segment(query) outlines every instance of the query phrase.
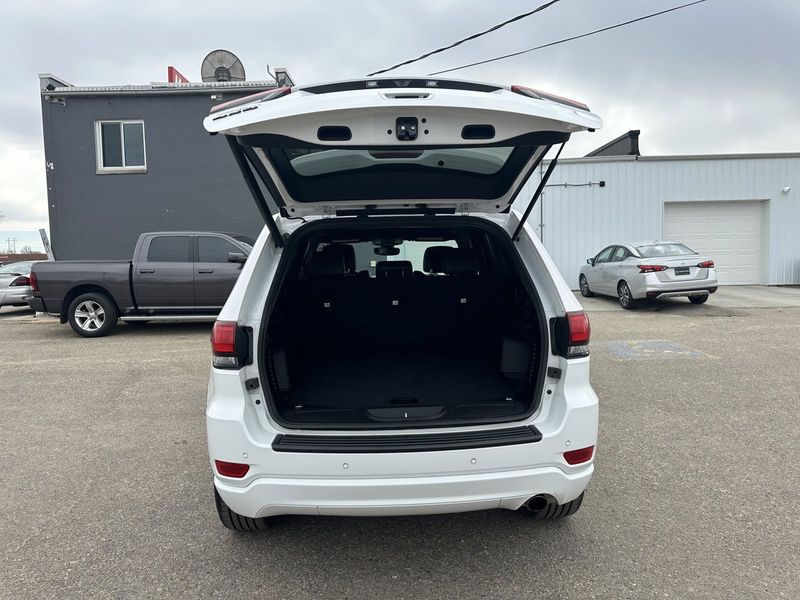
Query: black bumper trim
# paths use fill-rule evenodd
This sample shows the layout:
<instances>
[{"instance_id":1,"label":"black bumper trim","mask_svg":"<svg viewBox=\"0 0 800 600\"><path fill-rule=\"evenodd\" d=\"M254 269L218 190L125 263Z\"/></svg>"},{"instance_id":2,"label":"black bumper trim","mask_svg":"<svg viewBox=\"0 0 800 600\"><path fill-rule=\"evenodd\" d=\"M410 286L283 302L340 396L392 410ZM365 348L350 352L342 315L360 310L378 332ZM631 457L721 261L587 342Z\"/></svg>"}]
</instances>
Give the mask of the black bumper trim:
<instances>
[{"instance_id":1,"label":"black bumper trim","mask_svg":"<svg viewBox=\"0 0 800 600\"><path fill-rule=\"evenodd\" d=\"M535 426L523 426L505 429L434 434L335 436L284 434L277 435L272 445L273 450L277 452L322 453L383 453L457 450L534 443L542 440L542 435Z\"/></svg>"},{"instance_id":2,"label":"black bumper trim","mask_svg":"<svg viewBox=\"0 0 800 600\"><path fill-rule=\"evenodd\" d=\"M27 301L30 308L37 312L47 312L43 299L38 297L30 297Z\"/></svg>"}]
</instances>

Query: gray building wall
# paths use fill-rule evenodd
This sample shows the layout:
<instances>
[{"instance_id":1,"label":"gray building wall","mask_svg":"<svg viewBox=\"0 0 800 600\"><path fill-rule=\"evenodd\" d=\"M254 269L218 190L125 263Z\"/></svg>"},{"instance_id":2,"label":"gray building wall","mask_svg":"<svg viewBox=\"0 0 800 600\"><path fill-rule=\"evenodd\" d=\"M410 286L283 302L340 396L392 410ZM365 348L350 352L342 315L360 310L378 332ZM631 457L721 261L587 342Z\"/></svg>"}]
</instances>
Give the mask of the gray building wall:
<instances>
[{"instance_id":1,"label":"gray building wall","mask_svg":"<svg viewBox=\"0 0 800 600\"><path fill-rule=\"evenodd\" d=\"M211 93L89 95L69 95L57 96L63 103L42 98L42 105L51 238L56 259L129 259L140 232L158 230L210 230L240 233L256 237L263 227L263 222L250 196L223 136L210 136L201 125L212 104ZM143 173L96 174L95 121L107 119L140 119L144 120L147 172ZM244 95L225 92L225 101Z\"/></svg>"}]
</instances>

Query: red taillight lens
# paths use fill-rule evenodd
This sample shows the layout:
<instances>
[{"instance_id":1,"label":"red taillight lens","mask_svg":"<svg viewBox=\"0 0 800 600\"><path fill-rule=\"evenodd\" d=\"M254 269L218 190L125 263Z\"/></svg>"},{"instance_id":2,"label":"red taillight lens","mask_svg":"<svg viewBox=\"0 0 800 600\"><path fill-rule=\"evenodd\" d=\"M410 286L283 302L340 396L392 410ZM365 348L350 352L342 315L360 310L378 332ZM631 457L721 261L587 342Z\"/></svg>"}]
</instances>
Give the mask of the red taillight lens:
<instances>
[{"instance_id":1,"label":"red taillight lens","mask_svg":"<svg viewBox=\"0 0 800 600\"><path fill-rule=\"evenodd\" d=\"M591 331L590 323L587 315L584 311L568 312L567 317L569 328L569 341L570 345L585 345L589 343Z\"/></svg>"},{"instance_id":2,"label":"red taillight lens","mask_svg":"<svg viewBox=\"0 0 800 600\"><path fill-rule=\"evenodd\" d=\"M236 351L236 337L237 323L229 321L215 321L211 335L212 352L216 355L233 355Z\"/></svg>"},{"instance_id":3,"label":"red taillight lens","mask_svg":"<svg viewBox=\"0 0 800 600\"><path fill-rule=\"evenodd\" d=\"M594 451L594 446L585 447L585 448L568 451L563 454L565 460L569 465L574 465L586 462L592 459Z\"/></svg>"},{"instance_id":4,"label":"red taillight lens","mask_svg":"<svg viewBox=\"0 0 800 600\"><path fill-rule=\"evenodd\" d=\"M668 268L663 265L637 265L641 273L647 273L664 271Z\"/></svg>"},{"instance_id":5,"label":"red taillight lens","mask_svg":"<svg viewBox=\"0 0 800 600\"><path fill-rule=\"evenodd\" d=\"M701 268L714 268L715 265L713 260L710 260L699 263L697 266Z\"/></svg>"},{"instance_id":6,"label":"red taillight lens","mask_svg":"<svg viewBox=\"0 0 800 600\"><path fill-rule=\"evenodd\" d=\"M31 279L26 276L19 276L12 281L8 286L31 286Z\"/></svg>"},{"instance_id":7,"label":"red taillight lens","mask_svg":"<svg viewBox=\"0 0 800 600\"><path fill-rule=\"evenodd\" d=\"M219 460L215 460L214 462L218 474L226 477L235 478L243 478L249 470L249 464L228 462Z\"/></svg>"},{"instance_id":8,"label":"red taillight lens","mask_svg":"<svg viewBox=\"0 0 800 600\"><path fill-rule=\"evenodd\" d=\"M31 272L29 276L30 282L31 287L33 292L39 292L38 278L34 272Z\"/></svg>"}]
</instances>

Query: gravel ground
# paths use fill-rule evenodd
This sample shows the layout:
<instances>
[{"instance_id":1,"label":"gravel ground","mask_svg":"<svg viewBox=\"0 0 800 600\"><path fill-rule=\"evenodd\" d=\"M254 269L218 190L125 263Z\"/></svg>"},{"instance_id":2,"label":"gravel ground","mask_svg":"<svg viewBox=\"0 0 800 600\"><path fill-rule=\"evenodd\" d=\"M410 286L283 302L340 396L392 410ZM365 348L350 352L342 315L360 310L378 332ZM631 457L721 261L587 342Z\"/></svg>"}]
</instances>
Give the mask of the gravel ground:
<instances>
[{"instance_id":1,"label":"gravel ground","mask_svg":"<svg viewBox=\"0 0 800 600\"><path fill-rule=\"evenodd\" d=\"M0 372L2 376L0 438L2 499L0 517L0 598L258 597L263 598L533 598L800 598L800 512L793 503L800 490L798 415L800 356L800 308L746 309L671 303L662 310L592 312L592 379L602 403L597 470L580 513L560 522L534 523L519 514L499 511L439 516L392 518L282 517L266 535L238 535L221 528L214 511L205 445L204 413L208 363L208 325L153 325L142 328L121 325L111 337L86 341L48 318L31 318L22 311L0 310Z\"/></svg>"}]
</instances>

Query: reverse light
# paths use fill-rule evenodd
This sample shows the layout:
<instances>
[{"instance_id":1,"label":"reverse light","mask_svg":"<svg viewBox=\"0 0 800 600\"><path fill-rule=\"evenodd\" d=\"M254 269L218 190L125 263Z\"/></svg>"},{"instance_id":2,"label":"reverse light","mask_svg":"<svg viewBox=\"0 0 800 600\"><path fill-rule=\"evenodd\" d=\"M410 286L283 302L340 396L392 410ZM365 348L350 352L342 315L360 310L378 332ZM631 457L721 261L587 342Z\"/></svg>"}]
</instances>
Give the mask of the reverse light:
<instances>
[{"instance_id":1,"label":"reverse light","mask_svg":"<svg viewBox=\"0 0 800 600\"><path fill-rule=\"evenodd\" d=\"M645 264L641 265L637 265L641 273L647 273L664 271L668 268L663 265L654 265Z\"/></svg>"},{"instance_id":2,"label":"reverse light","mask_svg":"<svg viewBox=\"0 0 800 600\"><path fill-rule=\"evenodd\" d=\"M714 268L715 265L713 260L707 260L709 261L704 261L698 264L697 266L701 268Z\"/></svg>"},{"instance_id":3,"label":"reverse light","mask_svg":"<svg viewBox=\"0 0 800 600\"><path fill-rule=\"evenodd\" d=\"M19 276L12 281L9 286L13 287L20 286L31 286L31 279L26 276Z\"/></svg>"},{"instance_id":4,"label":"reverse light","mask_svg":"<svg viewBox=\"0 0 800 600\"><path fill-rule=\"evenodd\" d=\"M219 475L232 478L243 478L249 470L249 465L242 463L236 463L218 460L214 460L215 467Z\"/></svg>"},{"instance_id":5,"label":"reverse light","mask_svg":"<svg viewBox=\"0 0 800 600\"><path fill-rule=\"evenodd\" d=\"M594 446L590 446L584 448L568 451L563 454L565 460L569 465L574 465L587 462L592 459L594 451Z\"/></svg>"}]
</instances>

